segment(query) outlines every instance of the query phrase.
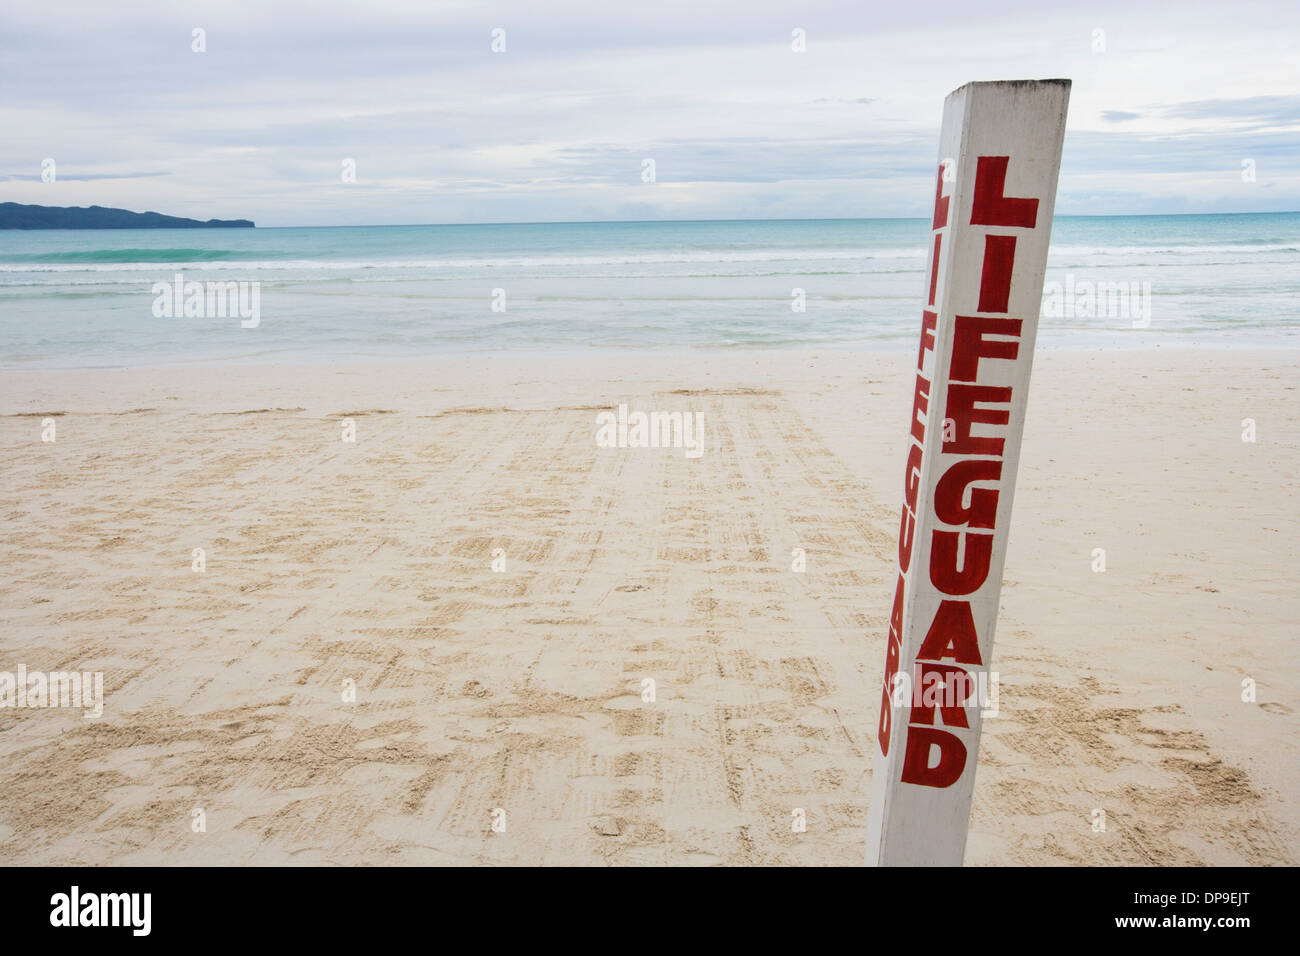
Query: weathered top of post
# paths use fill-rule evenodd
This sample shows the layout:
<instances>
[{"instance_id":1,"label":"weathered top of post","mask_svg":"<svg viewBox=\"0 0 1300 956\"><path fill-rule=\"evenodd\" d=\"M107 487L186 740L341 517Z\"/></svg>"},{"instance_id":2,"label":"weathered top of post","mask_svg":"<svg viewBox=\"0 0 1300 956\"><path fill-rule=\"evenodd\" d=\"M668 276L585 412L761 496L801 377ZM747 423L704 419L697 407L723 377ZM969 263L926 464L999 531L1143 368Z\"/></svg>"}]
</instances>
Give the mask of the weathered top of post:
<instances>
[{"instance_id":1,"label":"weathered top of post","mask_svg":"<svg viewBox=\"0 0 1300 956\"><path fill-rule=\"evenodd\" d=\"M964 84L951 92L956 93L969 88L999 86L1009 88L1029 88L1041 86L1058 86L1069 87L1073 84L1070 78L1050 78L1048 79L1026 79L1008 80L974 81Z\"/></svg>"}]
</instances>

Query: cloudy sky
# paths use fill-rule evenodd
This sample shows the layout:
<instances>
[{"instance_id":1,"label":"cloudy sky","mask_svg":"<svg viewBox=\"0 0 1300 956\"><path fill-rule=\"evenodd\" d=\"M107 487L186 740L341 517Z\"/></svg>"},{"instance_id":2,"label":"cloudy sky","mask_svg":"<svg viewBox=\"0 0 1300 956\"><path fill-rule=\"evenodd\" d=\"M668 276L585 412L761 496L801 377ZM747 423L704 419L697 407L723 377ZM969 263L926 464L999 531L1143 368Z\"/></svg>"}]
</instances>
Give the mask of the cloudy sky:
<instances>
[{"instance_id":1,"label":"cloudy sky","mask_svg":"<svg viewBox=\"0 0 1300 956\"><path fill-rule=\"evenodd\" d=\"M942 102L948 91L972 79L1067 77L1074 80L1058 213L1300 211L1300 5L1293 1L1144 4L1019 2L948 4L859 0L655 0L534 0L520 3L371 0L356 3L223 0L215 3L93 3L7 3L0 15L0 200L51 205L104 205L206 218L251 218L265 226L577 220L920 216L929 212ZM56 182L41 182L41 163L55 159ZM194 28L205 30L206 53L192 52ZM645 158L654 159L657 182L641 182ZM343 160L355 160L356 183L342 182ZM493 30L504 29L505 52L492 52ZM795 29L807 36L804 53L791 49ZM1243 182L1243 161L1253 162L1254 182Z\"/></svg>"}]
</instances>

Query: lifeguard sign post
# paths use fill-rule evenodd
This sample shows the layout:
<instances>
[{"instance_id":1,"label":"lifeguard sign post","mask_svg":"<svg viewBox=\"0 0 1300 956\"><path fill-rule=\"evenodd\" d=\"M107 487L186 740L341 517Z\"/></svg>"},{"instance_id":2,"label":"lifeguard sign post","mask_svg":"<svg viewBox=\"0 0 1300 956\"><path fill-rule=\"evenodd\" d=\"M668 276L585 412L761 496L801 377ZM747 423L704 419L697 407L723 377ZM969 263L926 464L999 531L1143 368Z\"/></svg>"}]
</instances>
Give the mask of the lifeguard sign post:
<instances>
[{"instance_id":1,"label":"lifeguard sign post","mask_svg":"<svg viewBox=\"0 0 1300 956\"><path fill-rule=\"evenodd\" d=\"M929 259L905 473L896 580L892 600L868 822L868 865L955 865L963 861L981 726L979 705L968 705L990 664L1063 139L1070 80L971 82L950 94L944 106Z\"/></svg>"}]
</instances>

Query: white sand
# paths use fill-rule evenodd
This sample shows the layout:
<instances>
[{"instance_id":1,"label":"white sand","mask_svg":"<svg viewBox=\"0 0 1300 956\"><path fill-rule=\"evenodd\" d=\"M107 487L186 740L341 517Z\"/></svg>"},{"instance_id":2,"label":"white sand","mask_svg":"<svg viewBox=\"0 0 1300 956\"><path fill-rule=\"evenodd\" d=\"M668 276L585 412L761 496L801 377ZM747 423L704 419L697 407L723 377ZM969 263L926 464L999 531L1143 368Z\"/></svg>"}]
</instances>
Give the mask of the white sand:
<instances>
[{"instance_id":1,"label":"white sand","mask_svg":"<svg viewBox=\"0 0 1300 956\"><path fill-rule=\"evenodd\" d=\"M0 861L7 863L860 863L902 480L912 355L820 351L444 358L355 365L4 373L0 380L3 512L0 668L103 670L105 715L98 722L66 709L0 709ZM967 863L1294 864L1300 839L1297 543L1300 538L1300 354L1158 350L1143 353L1041 354L1036 363L993 665L1001 676L1001 716L985 722ZM595 415L623 400L636 409L703 412L708 444L697 461L677 450L596 448ZM57 413L57 442L40 442L43 413ZM794 547L807 549L807 573L790 571ZM191 571L191 549L206 548L206 573ZM1241 441L1241 419L1256 419L1258 441ZM1257 681L1257 703L1241 702L1243 678ZM793 808L806 810L807 832L791 833ZM340 441L342 417L354 419L357 442ZM1090 571L1095 547L1106 549L1107 572ZM642 702L642 678L656 681L656 701ZM505 810L506 832L492 832L493 808ZM356 704L340 700L345 680L356 681ZM1106 832L1093 832L1093 809L1106 810ZM505 550L506 572L491 571L495 548ZM201 807L207 832L190 827Z\"/></svg>"}]
</instances>

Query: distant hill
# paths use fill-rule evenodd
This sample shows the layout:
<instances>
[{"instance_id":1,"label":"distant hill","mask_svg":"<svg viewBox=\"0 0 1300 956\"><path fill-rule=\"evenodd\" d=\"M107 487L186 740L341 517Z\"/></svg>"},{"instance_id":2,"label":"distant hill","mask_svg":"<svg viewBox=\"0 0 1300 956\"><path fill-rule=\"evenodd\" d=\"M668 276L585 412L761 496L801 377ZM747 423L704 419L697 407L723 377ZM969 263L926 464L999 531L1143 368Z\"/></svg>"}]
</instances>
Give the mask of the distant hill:
<instances>
[{"instance_id":1,"label":"distant hill","mask_svg":"<svg viewBox=\"0 0 1300 956\"><path fill-rule=\"evenodd\" d=\"M135 213L128 210L96 206L86 207L50 207L7 202L0 204L0 229L118 229L179 228L254 228L254 222L250 220L210 220L206 221L164 215L154 212Z\"/></svg>"}]
</instances>

